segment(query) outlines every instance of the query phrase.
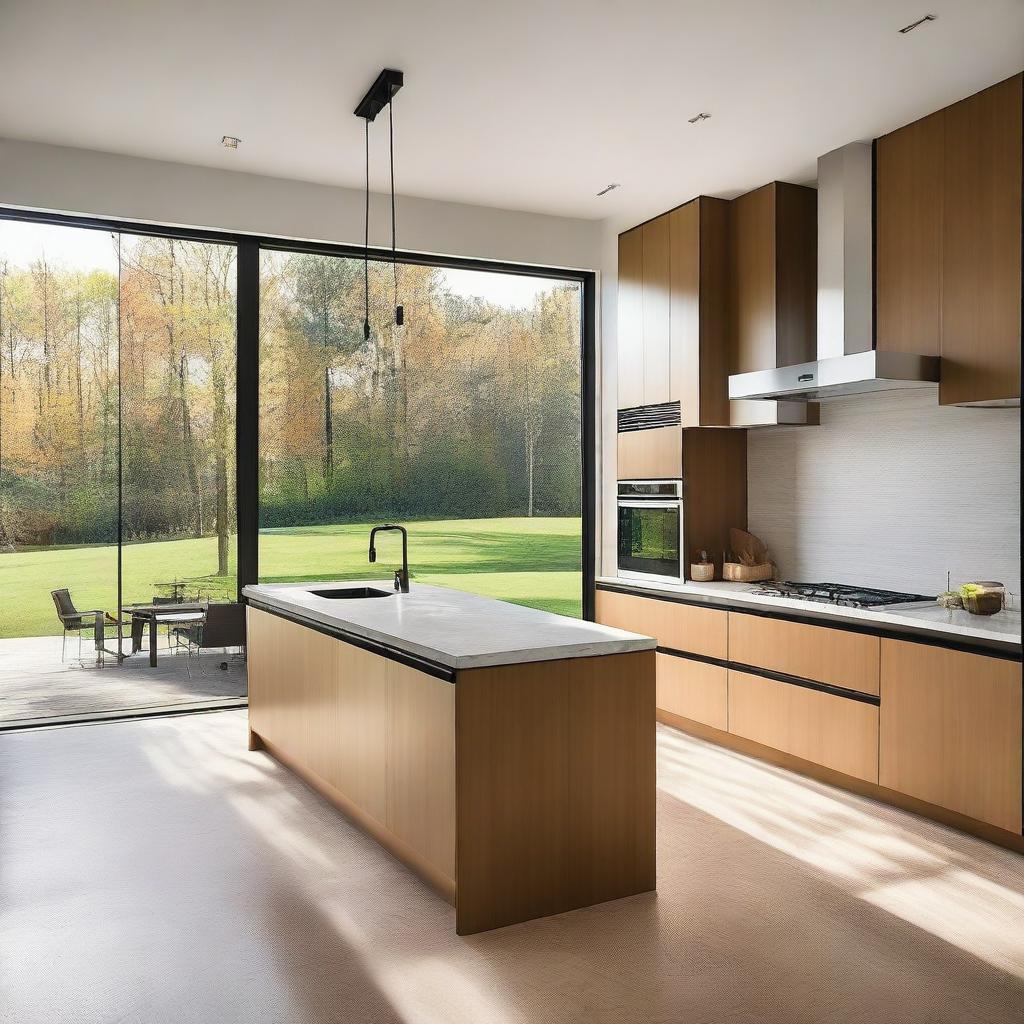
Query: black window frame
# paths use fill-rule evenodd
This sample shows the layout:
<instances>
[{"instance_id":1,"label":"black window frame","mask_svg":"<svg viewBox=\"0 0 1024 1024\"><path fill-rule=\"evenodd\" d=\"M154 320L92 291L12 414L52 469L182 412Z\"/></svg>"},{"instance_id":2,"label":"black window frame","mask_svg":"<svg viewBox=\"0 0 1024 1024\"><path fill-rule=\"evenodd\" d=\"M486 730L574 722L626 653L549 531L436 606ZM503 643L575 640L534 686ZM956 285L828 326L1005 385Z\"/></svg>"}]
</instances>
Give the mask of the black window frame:
<instances>
[{"instance_id":1,"label":"black window frame","mask_svg":"<svg viewBox=\"0 0 1024 1024\"><path fill-rule=\"evenodd\" d=\"M237 583L239 600L243 586L258 583L259 484L259 259L261 250L299 253L372 260L450 269L476 270L580 283L581 289L581 465L582 617L593 622L595 616L597 491L596 482L596 272L476 258L443 256L407 250L392 251L384 248L311 241L280 236L165 225L159 223L20 209L0 205L1 219L236 246L236 451Z\"/></svg>"}]
</instances>

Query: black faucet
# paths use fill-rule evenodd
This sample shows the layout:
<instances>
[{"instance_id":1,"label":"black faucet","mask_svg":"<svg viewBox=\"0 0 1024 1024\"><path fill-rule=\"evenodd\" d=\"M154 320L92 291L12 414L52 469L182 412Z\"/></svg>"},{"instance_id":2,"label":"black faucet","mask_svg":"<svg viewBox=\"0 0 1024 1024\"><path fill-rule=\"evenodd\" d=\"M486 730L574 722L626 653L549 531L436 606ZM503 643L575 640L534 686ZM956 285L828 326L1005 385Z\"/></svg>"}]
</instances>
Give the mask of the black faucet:
<instances>
[{"instance_id":1,"label":"black faucet","mask_svg":"<svg viewBox=\"0 0 1024 1024\"><path fill-rule=\"evenodd\" d=\"M373 564L376 560L376 549L374 543L375 536L378 532L389 531L399 531L402 536L402 568L395 571L394 582L394 588L402 593L409 593L408 557L407 552L407 529L399 525L388 524L374 527L371 531L369 545L368 560Z\"/></svg>"}]
</instances>

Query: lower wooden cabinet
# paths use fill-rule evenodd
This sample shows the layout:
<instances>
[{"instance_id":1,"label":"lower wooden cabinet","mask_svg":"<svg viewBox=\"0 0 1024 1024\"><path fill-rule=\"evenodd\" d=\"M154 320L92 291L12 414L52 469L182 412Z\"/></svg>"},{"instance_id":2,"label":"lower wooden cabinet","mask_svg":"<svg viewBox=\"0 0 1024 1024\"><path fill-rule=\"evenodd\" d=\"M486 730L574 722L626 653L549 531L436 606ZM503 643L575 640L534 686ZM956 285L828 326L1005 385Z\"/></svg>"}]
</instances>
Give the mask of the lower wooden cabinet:
<instances>
[{"instance_id":1,"label":"lower wooden cabinet","mask_svg":"<svg viewBox=\"0 0 1024 1024\"><path fill-rule=\"evenodd\" d=\"M1022 663L915 642L609 591L597 591L597 618L599 622L656 637L660 648L696 654L722 664L665 653L657 653L657 709L875 785L878 798L946 820L945 810L985 826L989 825L1021 837L1024 826L1024 748ZM801 679L863 693L866 700L801 684ZM960 826L974 831L972 824L953 818ZM728 746L728 736L714 737Z\"/></svg>"},{"instance_id":2,"label":"lower wooden cabinet","mask_svg":"<svg viewBox=\"0 0 1024 1024\"><path fill-rule=\"evenodd\" d=\"M455 686L398 663L280 617L252 608L248 609L249 727L279 753L300 761L306 776L324 781L345 803L345 809L377 836L396 840L428 877L437 881L439 889L454 888L456 873L455 796Z\"/></svg>"},{"instance_id":3,"label":"lower wooden cabinet","mask_svg":"<svg viewBox=\"0 0 1024 1024\"><path fill-rule=\"evenodd\" d=\"M1022 830L1022 684L1020 663L901 641L882 640L881 677L880 785L1019 834Z\"/></svg>"},{"instance_id":4,"label":"lower wooden cabinet","mask_svg":"<svg viewBox=\"0 0 1024 1024\"><path fill-rule=\"evenodd\" d=\"M763 616L729 612L729 660L740 663L873 695L879 693L879 637L840 629L794 622Z\"/></svg>"},{"instance_id":5,"label":"lower wooden cabinet","mask_svg":"<svg viewBox=\"0 0 1024 1024\"><path fill-rule=\"evenodd\" d=\"M656 702L658 709L724 731L728 729L728 700L727 669L721 666L661 653L657 657L657 671Z\"/></svg>"},{"instance_id":6,"label":"lower wooden cabinet","mask_svg":"<svg viewBox=\"0 0 1024 1024\"><path fill-rule=\"evenodd\" d=\"M724 660L728 654L728 612L671 601L648 598L613 591L597 590L596 595L596 618L598 622L656 638L659 646Z\"/></svg>"},{"instance_id":7,"label":"lower wooden cabinet","mask_svg":"<svg viewBox=\"0 0 1024 1024\"><path fill-rule=\"evenodd\" d=\"M876 705L738 671L728 670L728 731L732 733L854 777L875 783L878 779L879 710Z\"/></svg>"}]
</instances>

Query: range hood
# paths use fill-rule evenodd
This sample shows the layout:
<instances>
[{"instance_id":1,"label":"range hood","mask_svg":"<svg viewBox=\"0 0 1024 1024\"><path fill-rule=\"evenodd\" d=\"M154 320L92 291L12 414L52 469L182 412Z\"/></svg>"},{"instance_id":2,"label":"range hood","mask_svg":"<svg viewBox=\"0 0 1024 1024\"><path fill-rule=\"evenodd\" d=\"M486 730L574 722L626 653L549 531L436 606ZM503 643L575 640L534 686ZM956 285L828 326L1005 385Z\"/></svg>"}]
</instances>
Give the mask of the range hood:
<instances>
[{"instance_id":1,"label":"range hood","mask_svg":"<svg viewBox=\"0 0 1024 1024\"><path fill-rule=\"evenodd\" d=\"M729 399L774 399L807 400L901 389L936 388L939 377L939 361L936 357L874 350L873 328L872 145L856 142L818 158L817 359L801 364L729 376Z\"/></svg>"}]
</instances>

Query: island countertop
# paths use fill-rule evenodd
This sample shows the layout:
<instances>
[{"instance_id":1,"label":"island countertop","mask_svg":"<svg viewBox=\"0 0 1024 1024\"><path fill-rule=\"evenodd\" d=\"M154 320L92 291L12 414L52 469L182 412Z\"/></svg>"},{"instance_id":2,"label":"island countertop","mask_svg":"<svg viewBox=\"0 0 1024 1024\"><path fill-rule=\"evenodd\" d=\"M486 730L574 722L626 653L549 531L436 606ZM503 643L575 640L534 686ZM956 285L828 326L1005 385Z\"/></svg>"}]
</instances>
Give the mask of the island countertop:
<instances>
[{"instance_id":1,"label":"island countertop","mask_svg":"<svg viewBox=\"0 0 1024 1024\"><path fill-rule=\"evenodd\" d=\"M411 582L409 594L393 593L386 597L335 599L316 596L312 591L367 587L390 591L392 583L377 580L248 585L242 594L253 606L335 631L344 639L346 635L377 643L455 670L615 654L655 649L655 639L598 624L570 618L453 589Z\"/></svg>"}]
</instances>

